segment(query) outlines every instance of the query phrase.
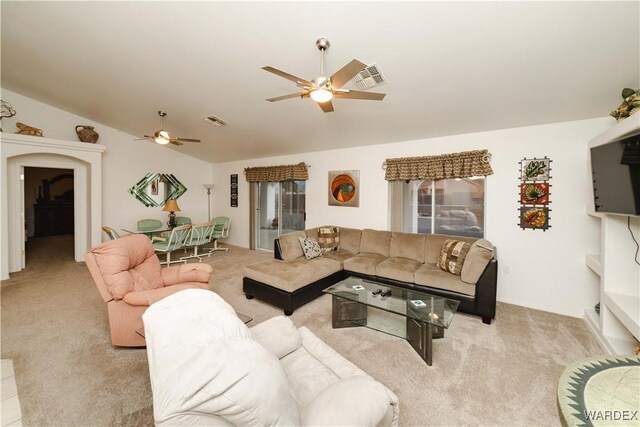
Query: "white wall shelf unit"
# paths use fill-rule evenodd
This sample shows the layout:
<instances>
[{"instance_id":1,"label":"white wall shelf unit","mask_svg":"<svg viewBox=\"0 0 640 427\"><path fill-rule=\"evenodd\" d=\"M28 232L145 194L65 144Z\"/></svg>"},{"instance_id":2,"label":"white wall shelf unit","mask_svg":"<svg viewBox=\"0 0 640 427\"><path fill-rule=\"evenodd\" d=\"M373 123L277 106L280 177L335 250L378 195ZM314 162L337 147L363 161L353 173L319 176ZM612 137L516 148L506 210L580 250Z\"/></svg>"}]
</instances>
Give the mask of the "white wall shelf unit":
<instances>
[{"instance_id":1,"label":"white wall shelf unit","mask_svg":"<svg viewBox=\"0 0 640 427\"><path fill-rule=\"evenodd\" d=\"M586 213L591 216L600 220L601 236L600 254L585 254L585 265L600 276L600 311L598 315L592 306L585 309L584 318L586 323L603 347L611 354L629 355L638 347L640 339L640 267L635 261L636 246L629 231L630 227L636 239L640 239L640 217L595 212L594 206L587 206ZM640 114L635 114L592 139L588 144L589 154L591 148L640 134ZM591 170L589 166L589 179L592 179Z\"/></svg>"}]
</instances>

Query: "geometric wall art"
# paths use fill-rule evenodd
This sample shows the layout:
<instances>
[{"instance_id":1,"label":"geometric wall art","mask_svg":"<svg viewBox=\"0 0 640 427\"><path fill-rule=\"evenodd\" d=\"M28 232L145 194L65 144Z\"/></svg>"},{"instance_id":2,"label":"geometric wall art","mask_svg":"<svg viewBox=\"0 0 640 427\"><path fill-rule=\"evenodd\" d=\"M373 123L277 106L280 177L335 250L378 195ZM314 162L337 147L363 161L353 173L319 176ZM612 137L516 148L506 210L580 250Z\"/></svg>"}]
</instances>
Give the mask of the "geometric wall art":
<instances>
[{"instance_id":1,"label":"geometric wall art","mask_svg":"<svg viewBox=\"0 0 640 427\"><path fill-rule=\"evenodd\" d=\"M519 221L518 226L523 229L541 230L545 231L551 227L549 223L549 215L551 211L549 204L551 203L550 198L551 160L545 156L544 158L524 158L519 163L520 167L519 202L520 206L518 210L519 214Z\"/></svg>"},{"instance_id":2,"label":"geometric wall art","mask_svg":"<svg viewBox=\"0 0 640 427\"><path fill-rule=\"evenodd\" d=\"M359 205L360 182L359 177L359 170L348 170L346 171L329 171L328 176L328 204L331 206L335 206L358 207Z\"/></svg>"}]
</instances>

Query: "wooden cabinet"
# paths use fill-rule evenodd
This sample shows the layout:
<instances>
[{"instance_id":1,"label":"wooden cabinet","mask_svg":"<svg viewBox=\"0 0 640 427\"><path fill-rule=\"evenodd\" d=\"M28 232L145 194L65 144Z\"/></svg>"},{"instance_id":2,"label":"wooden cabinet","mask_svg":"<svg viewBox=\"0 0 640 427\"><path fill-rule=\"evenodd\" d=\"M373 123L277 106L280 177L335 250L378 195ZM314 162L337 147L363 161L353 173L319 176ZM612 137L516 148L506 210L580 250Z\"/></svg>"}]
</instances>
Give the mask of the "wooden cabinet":
<instances>
[{"instance_id":1,"label":"wooden cabinet","mask_svg":"<svg viewBox=\"0 0 640 427\"><path fill-rule=\"evenodd\" d=\"M49 201L51 202L44 201L39 203L34 204L35 224L35 237L40 237L67 234L74 234L74 207L73 203Z\"/></svg>"}]
</instances>

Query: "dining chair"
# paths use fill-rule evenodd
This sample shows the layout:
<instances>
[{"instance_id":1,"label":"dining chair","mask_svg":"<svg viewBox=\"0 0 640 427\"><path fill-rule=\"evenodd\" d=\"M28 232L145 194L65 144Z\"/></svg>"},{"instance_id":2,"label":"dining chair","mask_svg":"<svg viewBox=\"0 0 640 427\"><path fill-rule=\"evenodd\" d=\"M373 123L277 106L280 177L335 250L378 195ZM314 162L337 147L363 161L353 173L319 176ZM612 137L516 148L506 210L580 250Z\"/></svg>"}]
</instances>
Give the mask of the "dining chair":
<instances>
[{"instance_id":1,"label":"dining chair","mask_svg":"<svg viewBox=\"0 0 640 427\"><path fill-rule=\"evenodd\" d=\"M201 262L203 257L210 257L213 249L211 249L205 253L199 253L199 249L211 241L211 236L214 227L212 223L202 223L204 224L193 225L184 243L185 248L193 248L193 253L190 255L182 257L179 259L184 260L192 258L196 258Z\"/></svg>"},{"instance_id":2,"label":"dining chair","mask_svg":"<svg viewBox=\"0 0 640 427\"><path fill-rule=\"evenodd\" d=\"M107 226L101 226L102 229L107 235L110 239L110 240L114 240L120 238L119 234L112 228Z\"/></svg>"},{"instance_id":3,"label":"dining chair","mask_svg":"<svg viewBox=\"0 0 640 427\"><path fill-rule=\"evenodd\" d=\"M185 241L189 235L192 225L183 225L172 229L167 237L153 236L152 241L155 252L166 253L166 261L160 263L168 266L173 263L186 263L186 260L171 261L171 253L176 250L184 247Z\"/></svg>"},{"instance_id":4,"label":"dining chair","mask_svg":"<svg viewBox=\"0 0 640 427\"><path fill-rule=\"evenodd\" d=\"M155 219L142 219L138 221L137 222L137 230L142 232L156 230L160 228L162 228L163 224L162 221Z\"/></svg>"},{"instance_id":5,"label":"dining chair","mask_svg":"<svg viewBox=\"0 0 640 427\"><path fill-rule=\"evenodd\" d=\"M230 219L227 217L217 217L210 220L213 224L213 230L210 237L209 241L212 241L214 245L211 251L228 251L229 249L218 245L218 240L220 239L227 238L229 234L230 223Z\"/></svg>"},{"instance_id":6,"label":"dining chair","mask_svg":"<svg viewBox=\"0 0 640 427\"><path fill-rule=\"evenodd\" d=\"M192 224L192 222L191 218L183 216L177 216L175 219L177 226Z\"/></svg>"}]
</instances>

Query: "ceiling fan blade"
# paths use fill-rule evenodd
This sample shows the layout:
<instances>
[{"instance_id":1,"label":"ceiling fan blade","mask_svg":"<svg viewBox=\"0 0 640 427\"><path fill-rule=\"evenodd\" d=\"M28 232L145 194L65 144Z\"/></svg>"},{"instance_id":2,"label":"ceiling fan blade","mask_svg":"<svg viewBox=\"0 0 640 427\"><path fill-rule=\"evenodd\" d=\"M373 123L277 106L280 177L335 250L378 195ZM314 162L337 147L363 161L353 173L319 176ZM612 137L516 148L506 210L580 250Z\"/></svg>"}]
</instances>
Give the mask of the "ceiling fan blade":
<instances>
[{"instance_id":1,"label":"ceiling fan blade","mask_svg":"<svg viewBox=\"0 0 640 427\"><path fill-rule=\"evenodd\" d=\"M144 136L146 137L134 139L134 141L139 141L143 140L146 141L153 140L149 137L148 137Z\"/></svg>"},{"instance_id":2,"label":"ceiling fan blade","mask_svg":"<svg viewBox=\"0 0 640 427\"><path fill-rule=\"evenodd\" d=\"M184 145L184 144L173 139L169 141L171 144L178 146L180 146Z\"/></svg>"},{"instance_id":3,"label":"ceiling fan blade","mask_svg":"<svg viewBox=\"0 0 640 427\"><path fill-rule=\"evenodd\" d=\"M261 68L264 70L270 72L279 76L285 78L294 82L297 84L302 84L308 86L314 87L313 83L307 80L282 71L277 69L270 66L266 66Z\"/></svg>"},{"instance_id":4,"label":"ceiling fan blade","mask_svg":"<svg viewBox=\"0 0 640 427\"><path fill-rule=\"evenodd\" d=\"M331 101L326 101L328 102L318 103L317 102L318 105L325 113L332 112L335 110Z\"/></svg>"},{"instance_id":5,"label":"ceiling fan blade","mask_svg":"<svg viewBox=\"0 0 640 427\"><path fill-rule=\"evenodd\" d=\"M303 93L297 93L286 95L281 96L267 99L265 101L274 102L287 99L294 98L298 97L301 98L304 96L306 92L301 92Z\"/></svg>"},{"instance_id":6,"label":"ceiling fan blade","mask_svg":"<svg viewBox=\"0 0 640 427\"><path fill-rule=\"evenodd\" d=\"M386 94L381 93L358 91L351 90L347 92L337 92L333 94L337 98L349 99L372 100L379 100L377 101L383 100Z\"/></svg>"},{"instance_id":7,"label":"ceiling fan blade","mask_svg":"<svg viewBox=\"0 0 640 427\"><path fill-rule=\"evenodd\" d=\"M334 89L338 89L348 82L356 75L362 70L366 67L366 64L354 59L346 65L331 76L330 80Z\"/></svg>"},{"instance_id":8,"label":"ceiling fan blade","mask_svg":"<svg viewBox=\"0 0 640 427\"><path fill-rule=\"evenodd\" d=\"M173 138L172 137L171 142L175 141L182 142L190 142L201 143L201 141L200 139L182 138Z\"/></svg>"}]
</instances>

